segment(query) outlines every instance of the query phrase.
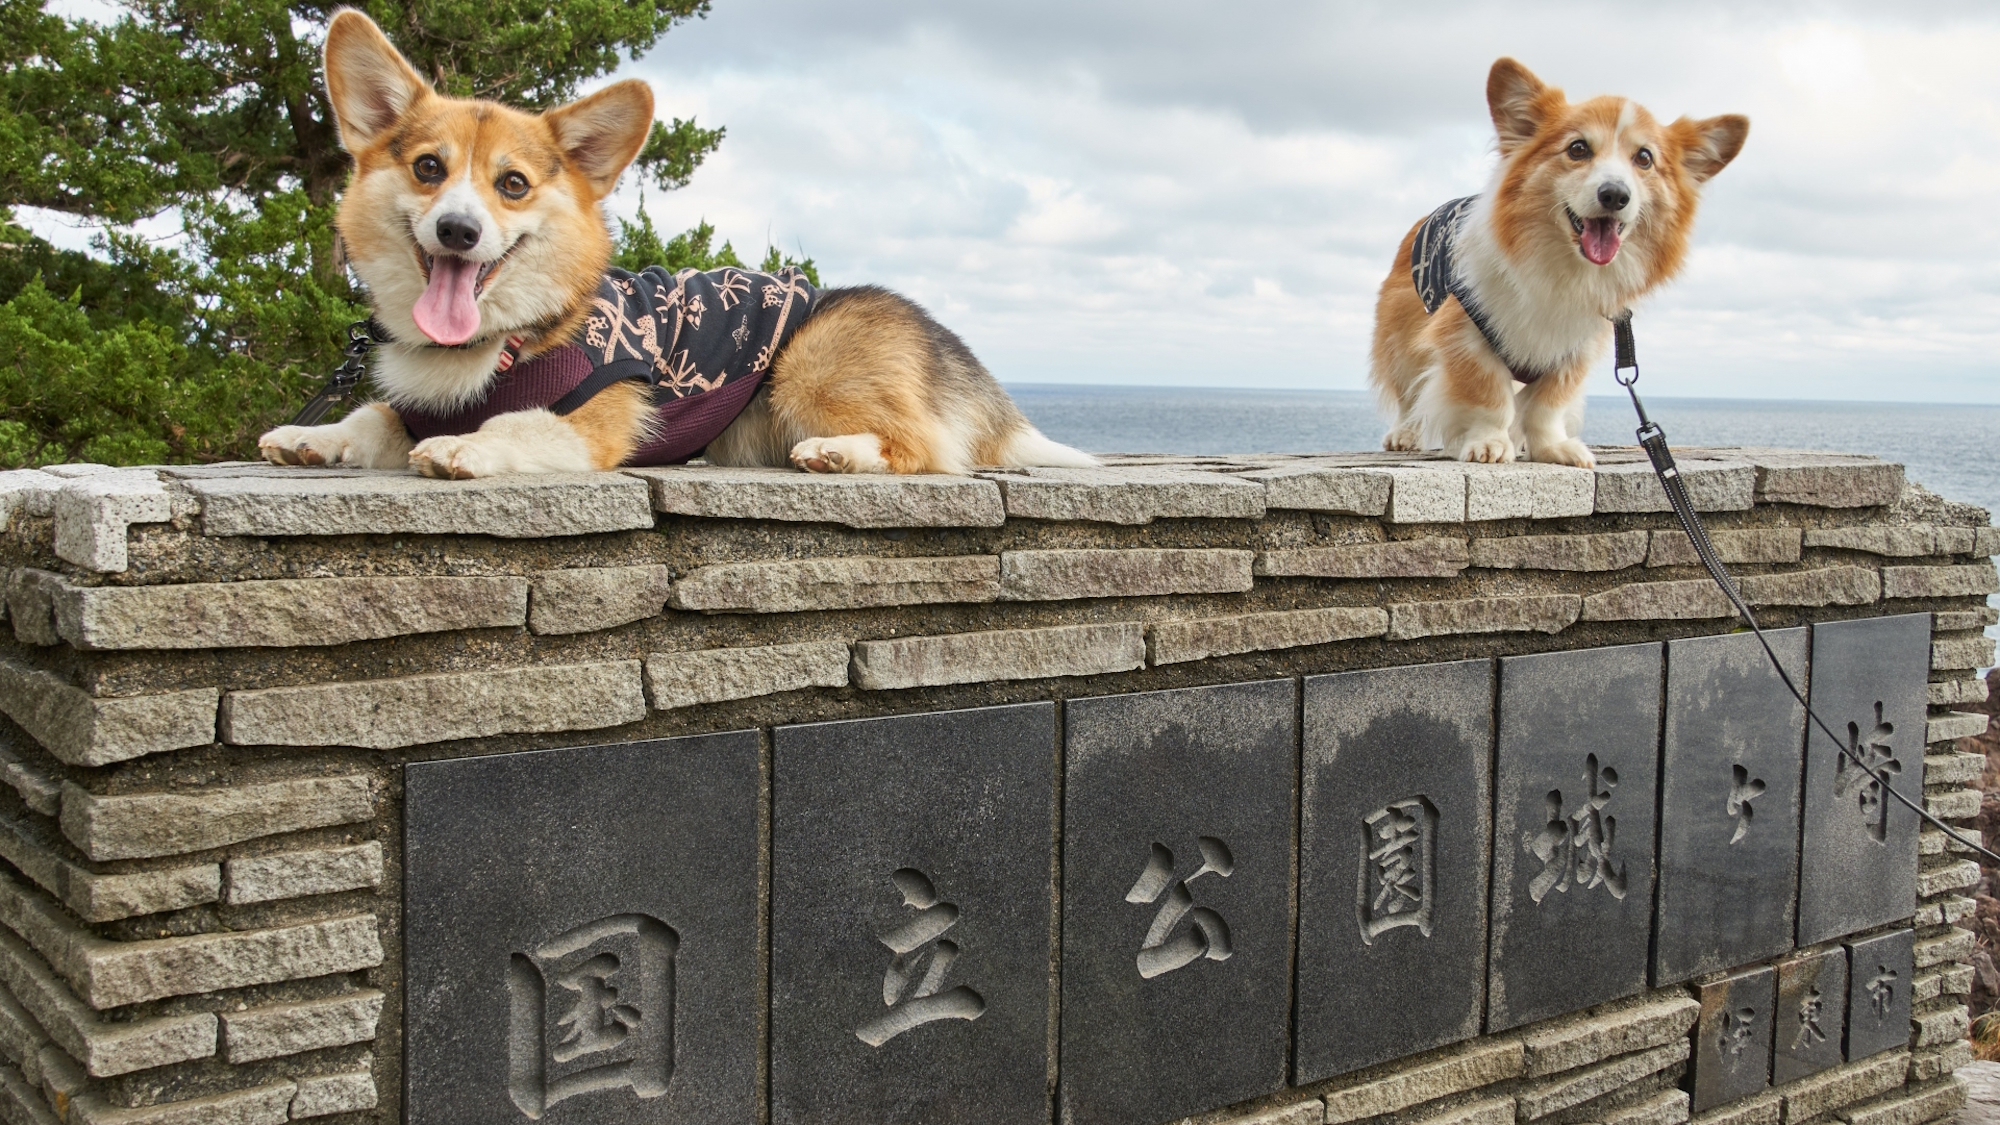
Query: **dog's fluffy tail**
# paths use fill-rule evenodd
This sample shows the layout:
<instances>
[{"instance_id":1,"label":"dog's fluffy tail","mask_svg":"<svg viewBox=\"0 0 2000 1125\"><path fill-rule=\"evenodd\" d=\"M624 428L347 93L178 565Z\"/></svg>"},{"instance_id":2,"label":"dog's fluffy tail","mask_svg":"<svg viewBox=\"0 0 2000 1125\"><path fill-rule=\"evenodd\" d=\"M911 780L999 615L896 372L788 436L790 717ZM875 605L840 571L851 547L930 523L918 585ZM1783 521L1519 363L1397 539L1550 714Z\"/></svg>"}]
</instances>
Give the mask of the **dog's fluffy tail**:
<instances>
[{"instance_id":1,"label":"dog's fluffy tail","mask_svg":"<svg viewBox=\"0 0 2000 1125\"><path fill-rule=\"evenodd\" d=\"M1095 457L1066 445L1053 441L1031 426L1025 426L1007 439L1001 454L1001 464L1006 467L1050 466L1055 467L1094 467L1101 464Z\"/></svg>"}]
</instances>

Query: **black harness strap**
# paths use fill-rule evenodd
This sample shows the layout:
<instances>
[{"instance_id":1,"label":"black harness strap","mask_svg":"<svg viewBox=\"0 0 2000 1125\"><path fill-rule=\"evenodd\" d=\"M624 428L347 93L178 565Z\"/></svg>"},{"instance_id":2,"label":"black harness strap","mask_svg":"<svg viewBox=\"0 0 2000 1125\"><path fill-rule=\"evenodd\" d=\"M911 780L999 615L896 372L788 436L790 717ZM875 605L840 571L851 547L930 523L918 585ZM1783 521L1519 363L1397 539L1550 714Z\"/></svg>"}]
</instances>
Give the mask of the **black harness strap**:
<instances>
[{"instance_id":1,"label":"black harness strap","mask_svg":"<svg viewBox=\"0 0 2000 1125\"><path fill-rule=\"evenodd\" d=\"M643 360L630 359L617 361L595 369L578 384L548 407L551 412L560 416L567 415L582 407L593 397L613 384L630 379L647 381L652 366Z\"/></svg>"},{"instance_id":2,"label":"black harness strap","mask_svg":"<svg viewBox=\"0 0 2000 1125\"><path fill-rule=\"evenodd\" d=\"M1411 255L1412 280L1428 315L1436 312L1447 296L1455 298L1496 356L1507 366L1513 378L1524 385L1532 385L1551 370L1515 363L1470 286L1460 278L1455 268L1454 245L1464 215L1478 199L1476 195L1451 201L1435 210L1417 229Z\"/></svg>"}]
</instances>

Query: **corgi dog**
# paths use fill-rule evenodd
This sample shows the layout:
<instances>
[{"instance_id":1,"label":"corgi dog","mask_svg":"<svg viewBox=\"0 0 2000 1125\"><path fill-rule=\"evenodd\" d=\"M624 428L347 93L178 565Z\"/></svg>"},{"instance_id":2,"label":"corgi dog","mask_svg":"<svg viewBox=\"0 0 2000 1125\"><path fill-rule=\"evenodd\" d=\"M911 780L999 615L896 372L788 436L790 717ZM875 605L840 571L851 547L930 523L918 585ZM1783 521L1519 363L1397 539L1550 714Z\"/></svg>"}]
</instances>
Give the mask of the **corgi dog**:
<instances>
[{"instance_id":1,"label":"corgi dog","mask_svg":"<svg viewBox=\"0 0 2000 1125\"><path fill-rule=\"evenodd\" d=\"M1630 99L1605 95L1574 105L1512 58L1501 58L1488 73L1487 101L1498 139L1499 164L1484 194L1447 204L1406 234L1378 300L1369 380L1394 423L1383 442L1389 451L1442 447L1461 461L1510 462L1523 452L1529 460L1589 468L1595 460L1579 438L1586 375L1603 354L1613 331L1610 319L1679 272L1686 254L1702 186L1736 158L1748 134L1749 119L1735 114L1663 124Z\"/></svg>"},{"instance_id":2,"label":"corgi dog","mask_svg":"<svg viewBox=\"0 0 2000 1125\"><path fill-rule=\"evenodd\" d=\"M653 96L641 80L619 81L575 102L539 114L437 94L366 15L350 9L334 14L323 46L326 83L341 141L356 165L335 217L348 265L365 285L380 342L369 366L379 398L330 425L278 427L260 438L261 455L274 463L414 469L434 477L473 478L505 473L604 470L624 465L674 463L704 452L710 463L852 473L966 473L976 466L1095 465L1096 459L1042 436L960 339L907 299L873 286L819 291L791 270L773 276L744 270L625 273L608 267L614 249L601 204L646 141L653 121Z\"/></svg>"}]
</instances>

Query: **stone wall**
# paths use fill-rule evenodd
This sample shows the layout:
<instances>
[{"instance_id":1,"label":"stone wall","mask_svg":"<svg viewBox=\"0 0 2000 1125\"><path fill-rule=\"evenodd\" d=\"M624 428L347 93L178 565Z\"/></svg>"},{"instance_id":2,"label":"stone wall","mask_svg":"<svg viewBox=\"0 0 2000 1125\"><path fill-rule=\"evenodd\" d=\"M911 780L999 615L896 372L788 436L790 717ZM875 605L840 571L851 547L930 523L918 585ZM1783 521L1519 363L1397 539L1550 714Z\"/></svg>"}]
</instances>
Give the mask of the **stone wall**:
<instances>
[{"instance_id":1,"label":"stone wall","mask_svg":"<svg viewBox=\"0 0 2000 1125\"><path fill-rule=\"evenodd\" d=\"M770 903L773 727L1107 696L1722 635L1735 623L1686 547L1642 456L1610 449L1596 472L1541 466L1471 466L1399 456L1124 458L1110 468L891 480L693 468L443 483L395 474L234 466L0 472L6 599L0 656L0 1121L128 1124L404 1121L406 767L538 749L755 730L755 909ZM1734 448L1683 453L1688 483L1766 626L1931 614L1923 793L1935 813L1959 821L1977 813L1979 760L1949 747L1985 722L1953 708L1984 699L1997 533L1983 511L1939 500L1870 458ZM1658 1123L1687 1121L1698 1089L1699 1016L1756 964L1721 972L1305 1086L1278 1084L1252 1102L1204 1111L1203 1122ZM1958 1105L1971 941L1962 929L1978 867L1923 832L1913 920L1876 929L1914 937L1908 1044L1722 1103L1702 1119L1762 1125L1918 1125ZM769 1113L770 1025L756 1019L753 1121ZM745 951L756 1005L770 1000L768 921ZM1058 1011L1050 1004L1048 1114L1056 1114ZM1790 967L1839 942L1765 961Z\"/></svg>"}]
</instances>

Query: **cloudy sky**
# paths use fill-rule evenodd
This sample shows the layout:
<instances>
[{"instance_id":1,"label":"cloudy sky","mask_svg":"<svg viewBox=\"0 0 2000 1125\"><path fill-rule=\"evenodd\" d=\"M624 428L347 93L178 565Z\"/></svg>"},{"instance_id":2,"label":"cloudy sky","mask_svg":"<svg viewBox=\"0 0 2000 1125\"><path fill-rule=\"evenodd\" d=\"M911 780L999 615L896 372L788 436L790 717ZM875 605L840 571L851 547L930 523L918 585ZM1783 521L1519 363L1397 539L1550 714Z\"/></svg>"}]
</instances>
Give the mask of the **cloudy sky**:
<instances>
[{"instance_id":1,"label":"cloudy sky","mask_svg":"<svg viewBox=\"0 0 2000 1125\"><path fill-rule=\"evenodd\" d=\"M621 74L651 80L665 115L727 126L728 139L684 191L647 197L652 215L673 230L705 217L749 255L770 241L814 257L830 283L884 283L916 297L961 332L1004 381L1361 388L1374 295L1405 229L1439 202L1480 189L1494 160L1482 85L1492 59L1510 53L1574 96L1626 93L1666 118L1742 111L1754 120L1745 154L1709 186L1689 269L1639 311L1641 352L1655 394L2000 402L2000 67L2000 8L1972 0L1858 4L1595 0L1589 4L1130 0L716 0L711 16L682 26ZM629 216L639 198L630 176L612 206Z\"/></svg>"}]
</instances>

